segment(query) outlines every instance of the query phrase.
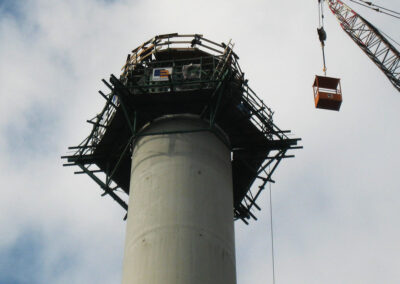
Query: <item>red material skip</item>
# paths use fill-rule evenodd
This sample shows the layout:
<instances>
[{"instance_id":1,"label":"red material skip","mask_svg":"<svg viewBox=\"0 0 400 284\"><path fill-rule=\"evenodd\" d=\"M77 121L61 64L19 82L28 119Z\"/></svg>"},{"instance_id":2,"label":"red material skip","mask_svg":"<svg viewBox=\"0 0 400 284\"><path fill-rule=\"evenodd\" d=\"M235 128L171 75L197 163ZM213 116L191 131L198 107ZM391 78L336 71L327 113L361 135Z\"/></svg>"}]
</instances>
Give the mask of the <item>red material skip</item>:
<instances>
[{"instance_id":1,"label":"red material skip","mask_svg":"<svg viewBox=\"0 0 400 284\"><path fill-rule=\"evenodd\" d=\"M341 79L335 78L319 76L316 76L314 82L313 86L315 106L317 108L331 110L339 111L342 103L342 96L340 80Z\"/></svg>"}]
</instances>

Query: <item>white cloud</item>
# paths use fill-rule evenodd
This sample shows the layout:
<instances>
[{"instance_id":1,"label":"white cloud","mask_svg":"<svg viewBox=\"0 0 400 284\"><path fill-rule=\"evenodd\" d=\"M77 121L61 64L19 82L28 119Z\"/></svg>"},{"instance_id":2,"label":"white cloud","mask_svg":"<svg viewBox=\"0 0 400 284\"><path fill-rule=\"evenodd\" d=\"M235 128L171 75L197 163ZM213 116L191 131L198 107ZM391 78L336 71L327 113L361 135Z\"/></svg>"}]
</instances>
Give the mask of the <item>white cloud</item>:
<instances>
[{"instance_id":1,"label":"white cloud","mask_svg":"<svg viewBox=\"0 0 400 284\"><path fill-rule=\"evenodd\" d=\"M304 149L297 152L295 159L282 162L274 178L278 183L273 186L277 283L397 283L400 247L398 241L400 235L398 161L400 157L398 111L400 96L377 68L345 34L326 8L328 75L342 77L344 100L340 113L314 110L311 86L315 73L321 73L321 53L316 33L317 17L316 2L204 1L200 4L188 1L49 1L35 0L19 6L19 13L3 14L0 21L0 132L0 228L0 251L6 251L16 245L22 236L33 229L43 238L42 275L39 280L43 283L120 283L124 235L123 210L108 197L101 198L99 189L86 175L73 176L71 168L63 168L59 156L65 152L67 146L79 143L91 129L84 121L95 115L105 103L96 91L105 88L100 81L111 73L118 74L128 51L157 34L174 32L185 33L201 33L213 40L226 42L232 37L242 66L253 88L275 112L275 121L281 128L292 129L296 135L303 138ZM258 215L260 220L247 226L238 223L236 227L237 241L238 283L267 283L271 278L267 190L259 201L263 209ZM373 22L393 36L398 29L396 23L365 12ZM387 6L399 10L397 1L387 1Z\"/></svg>"}]
</instances>

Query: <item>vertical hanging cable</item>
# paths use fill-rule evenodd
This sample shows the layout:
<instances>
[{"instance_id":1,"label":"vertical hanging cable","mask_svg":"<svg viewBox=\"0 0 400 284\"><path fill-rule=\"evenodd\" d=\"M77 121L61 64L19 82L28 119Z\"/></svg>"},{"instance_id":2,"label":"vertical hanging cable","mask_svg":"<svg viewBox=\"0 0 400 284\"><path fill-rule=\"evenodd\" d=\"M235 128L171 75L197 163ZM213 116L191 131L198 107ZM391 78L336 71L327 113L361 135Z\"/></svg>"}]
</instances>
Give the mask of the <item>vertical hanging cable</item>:
<instances>
[{"instance_id":1,"label":"vertical hanging cable","mask_svg":"<svg viewBox=\"0 0 400 284\"><path fill-rule=\"evenodd\" d=\"M320 26L321 28L321 4L319 0L318 11L319 28Z\"/></svg>"},{"instance_id":2,"label":"vertical hanging cable","mask_svg":"<svg viewBox=\"0 0 400 284\"><path fill-rule=\"evenodd\" d=\"M322 28L324 25L324 14L323 5L324 1L320 1L321 13Z\"/></svg>"},{"instance_id":3,"label":"vertical hanging cable","mask_svg":"<svg viewBox=\"0 0 400 284\"><path fill-rule=\"evenodd\" d=\"M270 224L271 242L271 248L272 264L272 268L273 284L275 284L275 264L274 247L274 243L273 224L273 219L272 200L272 196L271 183L269 183L269 193L270 211Z\"/></svg>"},{"instance_id":4,"label":"vertical hanging cable","mask_svg":"<svg viewBox=\"0 0 400 284\"><path fill-rule=\"evenodd\" d=\"M318 0L319 4L318 6L320 7L318 9L319 13L319 28L317 28L317 30L320 42L321 42L322 53L323 59L323 70L325 77L326 75L326 70L327 72L326 64L324 48L325 46L325 41L327 37L326 33L324 29L324 18L323 5L323 1L319 0Z\"/></svg>"}]
</instances>

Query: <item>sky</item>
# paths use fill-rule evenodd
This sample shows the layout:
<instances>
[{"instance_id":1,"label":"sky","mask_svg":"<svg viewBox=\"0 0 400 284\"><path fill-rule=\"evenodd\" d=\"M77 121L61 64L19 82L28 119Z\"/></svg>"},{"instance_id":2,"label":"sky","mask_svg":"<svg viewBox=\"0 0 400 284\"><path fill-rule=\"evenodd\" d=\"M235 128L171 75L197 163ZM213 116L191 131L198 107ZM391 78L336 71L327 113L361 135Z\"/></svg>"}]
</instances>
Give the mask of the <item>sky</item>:
<instances>
[{"instance_id":1,"label":"sky","mask_svg":"<svg viewBox=\"0 0 400 284\"><path fill-rule=\"evenodd\" d=\"M284 160L275 172L272 190L274 227L276 284L400 283L400 207L399 150L400 130L399 117L400 95L381 72L341 29L334 16L325 8L325 27L328 36L326 50L328 75L342 78L343 102L340 112L315 110L311 85L316 74L322 74L321 50L316 31L318 20L317 1L227 1L139 0L134 1L80 0L58 1L42 0L18 1L0 0L0 7L0 241L0 284L29 283L120 283L125 233L124 210L109 197L101 197L99 187L87 176L73 174L74 169L63 167L60 156L67 153L67 147L78 144L92 129L85 121L97 115L105 101L96 93L100 89L107 91L101 81L112 73L118 75L129 51L159 33L199 33L217 42L233 40L240 64L251 86L267 105L275 111L274 121L282 129L291 129L294 137L301 137L304 149L295 151L296 158ZM256 213L259 219L248 226L238 221L235 225L238 284L259 284L272 283L271 249L268 192L264 191L260 201L262 211ZM399 21L352 4L353 8L399 42ZM400 2L396 0L379 0L376 4L400 11Z\"/></svg>"}]
</instances>

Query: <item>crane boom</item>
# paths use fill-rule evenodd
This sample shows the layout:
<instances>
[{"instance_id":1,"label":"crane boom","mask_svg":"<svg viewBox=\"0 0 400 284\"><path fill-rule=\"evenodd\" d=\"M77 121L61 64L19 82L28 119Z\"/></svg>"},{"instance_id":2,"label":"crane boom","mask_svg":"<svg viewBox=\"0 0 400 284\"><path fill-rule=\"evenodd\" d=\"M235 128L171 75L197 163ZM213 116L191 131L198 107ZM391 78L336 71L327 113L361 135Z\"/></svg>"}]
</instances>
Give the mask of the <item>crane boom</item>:
<instances>
[{"instance_id":1,"label":"crane boom","mask_svg":"<svg viewBox=\"0 0 400 284\"><path fill-rule=\"evenodd\" d=\"M392 44L370 23L341 1L339 0L325 0L333 14L335 15L343 29L353 40L367 55L384 73L397 90L400 92L400 54Z\"/></svg>"}]
</instances>

